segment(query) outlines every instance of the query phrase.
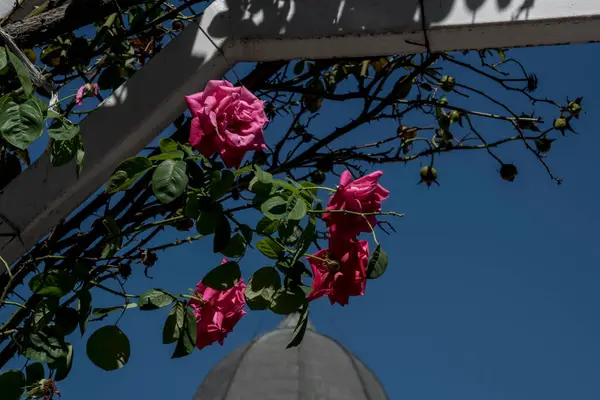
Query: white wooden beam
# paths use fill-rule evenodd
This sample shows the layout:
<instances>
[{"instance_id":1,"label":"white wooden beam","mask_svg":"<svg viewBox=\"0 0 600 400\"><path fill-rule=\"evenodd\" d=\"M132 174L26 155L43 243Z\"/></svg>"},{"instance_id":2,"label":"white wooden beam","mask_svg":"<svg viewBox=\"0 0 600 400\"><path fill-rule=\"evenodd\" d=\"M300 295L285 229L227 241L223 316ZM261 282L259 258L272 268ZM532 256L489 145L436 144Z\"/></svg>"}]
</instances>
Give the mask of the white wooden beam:
<instances>
[{"instance_id":1,"label":"white wooden beam","mask_svg":"<svg viewBox=\"0 0 600 400\"><path fill-rule=\"evenodd\" d=\"M20 21L28 15L37 8L43 5L47 0L19 0L19 5L14 11L8 21L11 22ZM11 13L17 4L17 0L0 0L0 20Z\"/></svg>"},{"instance_id":2,"label":"white wooden beam","mask_svg":"<svg viewBox=\"0 0 600 400\"><path fill-rule=\"evenodd\" d=\"M423 51L423 47L409 42L425 43L420 21L419 0L363 0L215 0L200 18L198 25L192 23L170 44L122 86L80 125L86 148L85 168L80 179L76 179L73 165L53 169L46 154L12 182L0 197L0 218L10 222L0 223L0 234L19 232L20 240L0 237L0 254L11 264L105 183L110 174L121 160L136 154L185 110L184 95L202 90L208 80L218 79L234 64L241 61L259 61L295 59L374 56ZM600 2L595 0L424 0L428 37L433 51L546 45L600 41ZM15 0L0 0L2 4Z\"/></svg>"}]
</instances>

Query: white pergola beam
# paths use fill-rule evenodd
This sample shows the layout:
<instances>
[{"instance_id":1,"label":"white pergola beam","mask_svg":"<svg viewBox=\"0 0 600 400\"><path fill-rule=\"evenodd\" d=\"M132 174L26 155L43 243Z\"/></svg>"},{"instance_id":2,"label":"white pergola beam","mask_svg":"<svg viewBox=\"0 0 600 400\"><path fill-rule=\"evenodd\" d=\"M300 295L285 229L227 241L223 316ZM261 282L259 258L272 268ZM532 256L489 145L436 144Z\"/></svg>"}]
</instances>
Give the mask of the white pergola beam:
<instances>
[{"instance_id":1,"label":"white pergola beam","mask_svg":"<svg viewBox=\"0 0 600 400\"><path fill-rule=\"evenodd\" d=\"M10 222L0 223L0 234L19 233L21 239L0 237L0 254L10 263L15 261L102 186L120 161L136 154L162 131L185 109L184 95L202 90L208 80L221 78L228 69L239 61L264 61L309 58L361 57L420 52L424 47L408 42L425 43L420 20L419 0L245 0L215 0L199 19L199 24L190 24L180 35L123 85L80 125L86 151L83 175L77 179L72 165L56 168L51 166L46 154L13 181L0 197L0 218ZM600 41L600 0L539 0L535 1L511 0L424 0L427 34L433 51L548 45ZM470 9L469 5L478 4L477 9Z\"/></svg>"}]
</instances>

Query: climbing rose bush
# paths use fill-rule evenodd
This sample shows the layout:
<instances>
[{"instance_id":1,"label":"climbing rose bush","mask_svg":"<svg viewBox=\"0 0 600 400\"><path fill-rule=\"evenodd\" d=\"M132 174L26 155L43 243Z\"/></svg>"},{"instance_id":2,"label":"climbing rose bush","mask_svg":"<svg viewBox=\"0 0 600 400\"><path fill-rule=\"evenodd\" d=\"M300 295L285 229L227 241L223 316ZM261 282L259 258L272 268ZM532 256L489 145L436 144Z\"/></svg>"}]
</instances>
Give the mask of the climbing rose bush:
<instances>
[{"instance_id":1,"label":"climbing rose bush","mask_svg":"<svg viewBox=\"0 0 600 400\"><path fill-rule=\"evenodd\" d=\"M210 80L203 92L186 97L186 101L193 118L191 122L191 127L189 141L192 146L205 156L209 157L216 153L220 154L227 168L235 168L239 167L246 152L266 149L263 134L263 128L268 122L264 110L264 102L260 100L244 87L234 87L230 82L222 80Z\"/></svg>"},{"instance_id":2,"label":"climbing rose bush","mask_svg":"<svg viewBox=\"0 0 600 400\"><path fill-rule=\"evenodd\" d=\"M375 215L364 216L359 213L369 213L380 212L382 201L388 198L389 192L378 183L379 178L383 175L383 171L376 171L353 181L351 173L347 170L342 173L339 186L334 194L330 199L327 205L327 210L345 210L353 212L358 214L331 212L323 214L323 219L330 231L330 236L337 238L342 236L347 237L353 237L362 232L371 232L377 223L377 219Z\"/></svg>"},{"instance_id":3,"label":"climbing rose bush","mask_svg":"<svg viewBox=\"0 0 600 400\"><path fill-rule=\"evenodd\" d=\"M366 271L369 255L369 249L368 242L364 240L347 239L332 246L332 240L341 240L333 237L330 241L330 249L323 249L312 255L307 257L313 271L313 291L307 296L310 301L326 295L328 296L331 304L337 303L343 306L349 303L349 296L360 296L364 295L366 284Z\"/></svg>"},{"instance_id":4,"label":"climbing rose bush","mask_svg":"<svg viewBox=\"0 0 600 400\"><path fill-rule=\"evenodd\" d=\"M189 143L180 143L171 138L162 138L155 154L148 156L140 155L121 161L105 186L106 195L129 190L145 172L151 171L151 190L164 218L143 224L129 224L109 214L99 217L97 226L104 231L98 260L115 259L125 247L123 240L147 229L161 230L168 226L182 232L195 228L198 234L166 244L139 249L115 271L125 279L132 273L130 261L145 265L145 274L157 261L157 251L195 240L212 240L213 253L222 255L220 266L203 268L204 276L189 293L175 294L160 288L152 288L138 295L127 293L123 283L120 292L89 279L97 273L99 281L116 276L97 265L93 268L77 263L67 269L48 267L29 279L29 290L44 299L35 310L41 323L19 340L19 352L31 362L24 371L10 370L0 376L19 395L26 391L29 397L50 400L61 395L55 382L66 379L73 363L74 347L63 339L78 327L82 336L87 334L88 322L104 319L109 313L134 309L144 312L170 307L163 327L162 338L163 344L174 344L173 358L184 357L215 343L222 344L248 310L268 310L279 315L301 313L287 348L299 346L306 331L311 301L327 296L331 304L348 305L350 297L364 295L368 279L377 279L386 271L388 260L373 231L378 223L376 216L401 214L379 211L389 192L380 185L381 170L355 179L348 170L342 173L338 188L321 187L314 181L297 180L291 174L282 179L255 157L241 166L244 156L249 151L267 149L262 132L267 122L263 103L246 89L224 81L210 81L204 91L185 98L192 112ZM129 339L119 325L120 315L116 322L104 325L90 335L86 345L86 356L99 368L110 371L123 367L129 360L131 349ZM258 250L269 261L244 279L239 263L250 249ZM121 304L99 308L92 306L92 285L117 295ZM97 94L97 86L85 85L78 90L76 102ZM256 223L236 219L236 213L244 210L261 214ZM368 241L358 239L362 232L372 233L376 247L370 253ZM332 193L325 209L319 193ZM328 247L313 254L311 248L326 241ZM210 159L218 153L224 162ZM51 371L46 380L44 362ZM67 306L76 299L77 309ZM68 299L62 304L56 297Z\"/></svg>"},{"instance_id":5,"label":"climbing rose bush","mask_svg":"<svg viewBox=\"0 0 600 400\"><path fill-rule=\"evenodd\" d=\"M237 323L247 312L243 309L246 304L244 293L246 286L241 279L239 282L229 289L225 290L216 290L208 287L201 281L197 284L195 296L203 300L194 299L190 300L190 305L194 311L197 324L197 329L196 348L201 349L216 342L222 345L229 332L231 332ZM224 258L223 264L228 261Z\"/></svg>"}]
</instances>

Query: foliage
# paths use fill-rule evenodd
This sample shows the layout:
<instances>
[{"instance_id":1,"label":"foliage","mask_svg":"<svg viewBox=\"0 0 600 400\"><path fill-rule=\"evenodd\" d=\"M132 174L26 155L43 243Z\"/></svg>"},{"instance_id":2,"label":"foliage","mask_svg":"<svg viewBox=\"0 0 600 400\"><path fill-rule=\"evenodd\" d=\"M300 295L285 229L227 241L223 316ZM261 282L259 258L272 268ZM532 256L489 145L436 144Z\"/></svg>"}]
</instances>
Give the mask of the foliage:
<instances>
[{"instance_id":1,"label":"foliage","mask_svg":"<svg viewBox=\"0 0 600 400\"><path fill-rule=\"evenodd\" d=\"M518 182L516 160L502 160L496 148L510 142L521 143L527 154L536 158L554 181L560 183L546 162L553 149L570 132L583 109L581 97L561 103L536 97L537 77L529 73L505 50L484 50L459 54L406 54L358 60L306 60L258 64L241 82L266 102L267 117L288 129L265 131L268 150L255 152L240 168L228 169L215 157L205 157L189 145L190 116L186 113L173 122L174 135L162 139L157 147L119 163L103 190L61 225L0 277L0 304L16 310L0 327L0 365L4 367L16 354L28 363L25 371L5 370L0 376L0 392L15 399L32 390L55 391L51 383L68 377L76 349L68 342L73 335L89 333L85 353L94 364L107 371L122 368L131 357L129 337L117 326L123 315L170 308L163 329L163 344L174 345L173 358L191 355L196 344L197 324L189 302L199 299L193 294L177 294L156 287L138 295L126 292L127 279L142 277L133 268L141 265L147 278L162 251L199 240L211 241L214 253L236 259L202 272L204 285L226 291L245 278L245 300L250 310L268 310L279 315L301 313L289 347L300 344L308 322L311 273L304 258L327 239L323 224L324 196L335 189L322 186L328 177L348 168L355 176L365 175L367 165L424 161L414 178L427 185L443 181L443 171L434 167L437 157L458 150L484 150L498 169L500 179ZM48 93L32 81L23 63L8 47L0 45L0 190L30 164L28 150L33 142L46 136L50 160L56 168L73 162L78 174L83 169L86 155L78 123L109 93L123 83L180 32L196 13L189 6L202 1L168 3L139 1L94 22L86 34L70 30L32 45L36 63L64 98L52 105ZM477 88L475 83L485 78L516 99L539 105L540 115L528 115ZM358 112L336 127L315 129L313 123L329 113L327 106L344 101L356 101ZM394 124L393 132L380 131L358 145L339 140L365 124ZM378 243L369 258L366 274L370 280L383 276L389 263L386 252ZM264 266L244 278L239 267L245 254L256 249L264 256ZM78 107L73 91L87 83L97 83L102 90L96 99L87 99ZM150 247L148 243L168 228L182 232L179 240ZM98 290L115 296L117 302L109 307L97 307ZM488 136L478 129L481 120L495 120L499 130ZM238 222L239 213L252 213L256 221L252 226ZM448 67L463 69L465 78L459 80L445 72ZM387 233L392 224L382 219L373 229ZM96 322L112 318L113 323L98 328ZM398 216L395 212L383 211L379 215ZM21 296L23 282L29 290Z\"/></svg>"}]
</instances>

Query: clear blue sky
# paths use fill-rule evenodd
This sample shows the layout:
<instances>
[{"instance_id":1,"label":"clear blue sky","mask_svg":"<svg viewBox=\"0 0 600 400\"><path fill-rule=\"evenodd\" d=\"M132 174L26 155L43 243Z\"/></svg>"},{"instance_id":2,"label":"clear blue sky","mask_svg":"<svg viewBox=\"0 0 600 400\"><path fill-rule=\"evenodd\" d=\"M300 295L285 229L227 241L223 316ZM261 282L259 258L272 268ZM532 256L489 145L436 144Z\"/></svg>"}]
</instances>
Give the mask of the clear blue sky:
<instances>
[{"instance_id":1,"label":"clear blue sky","mask_svg":"<svg viewBox=\"0 0 600 400\"><path fill-rule=\"evenodd\" d=\"M384 166L382 184L392 192L385 209L406 213L406 218L393 221L398 234L377 236L389 255L390 267L381 279L369 282L364 298L352 298L349 307L330 306L326 298L311 304L312 319L318 330L339 340L371 367L383 383L391 399L431 400L532 399L557 400L571 399L590 400L600 399L600 307L597 228L600 224L596 152L600 142L597 126L599 104L596 94L600 45L513 50L512 54L539 76L540 86L536 96L584 97L585 115L573 125L581 135L558 139L549 157L554 172L566 181L557 188L531 154L525 153L522 145L511 145L498 152L506 162L516 162L520 173L513 185L499 179L497 163L483 152L456 152L437 159L441 188L417 185L419 162ZM248 312L222 347L216 345L182 359L171 360L172 346L161 345L162 329L168 310L145 312L131 310L119 324L133 342L130 362L120 371L104 372L87 361L84 341L94 329L111 320L92 325L83 341L74 333L70 339L75 346L75 366L68 379L60 384L64 400L136 399L190 399L209 369L228 352L276 325L280 318L268 312ZM155 280L131 279L126 288L136 295L155 285L180 294L196 284L206 271L219 263L220 257L213 254L211 238L165 253L151 272ZM347 103L328 109L329 119L314 127L317 134L332 129L338 119L352 114ZM382 136L396 129L389 123L355 130L352 141ZM243 259L244 276L269 263L256 250ZM481 123L479 127L491 138L508 126ZM481 89L505 99L497 85L486 83ZM99 306L120 305L119 299L99 296ZM281 133L274 125L266 134L267 142ZM161 243L182 236L170 231L162 237ZM478 104L476 98L470 102L472 108Z\"/></svg>"}]
</instances>

